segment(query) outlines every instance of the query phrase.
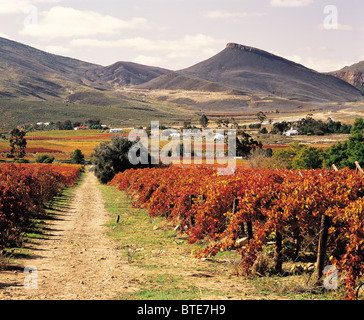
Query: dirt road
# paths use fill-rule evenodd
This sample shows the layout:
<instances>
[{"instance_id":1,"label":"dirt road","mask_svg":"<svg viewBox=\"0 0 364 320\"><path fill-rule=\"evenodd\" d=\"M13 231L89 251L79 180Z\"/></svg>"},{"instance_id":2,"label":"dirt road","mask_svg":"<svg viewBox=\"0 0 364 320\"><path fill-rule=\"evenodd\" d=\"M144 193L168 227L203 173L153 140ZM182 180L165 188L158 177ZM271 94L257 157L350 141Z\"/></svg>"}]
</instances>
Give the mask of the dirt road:
<instances>
[{"instance_id":1,"label":"dirt road","mask_svg":"<svg viewBox=\"0 0 364 320\"><path fill-rule=\"evenodd\" d=\"M31 244L31 257L22 261L23 266L19 267L18 270L11 269L0 273L0 299L109 299L114 299L121 293L132 291L136 289L127 285L131 271L126 263L120 258L115 242L104 234L106 230L105 224L108 218L108 213L104 210L102 194L97 186L96 176L88 172L81 185L76 189L69 207L57 212L54 220L47 220L46 239L33 240ZM36 267L31 273L24 273L22 268L26 266ZM25 278L27 285L23 286Z\"/></svg>"}]
</instances>

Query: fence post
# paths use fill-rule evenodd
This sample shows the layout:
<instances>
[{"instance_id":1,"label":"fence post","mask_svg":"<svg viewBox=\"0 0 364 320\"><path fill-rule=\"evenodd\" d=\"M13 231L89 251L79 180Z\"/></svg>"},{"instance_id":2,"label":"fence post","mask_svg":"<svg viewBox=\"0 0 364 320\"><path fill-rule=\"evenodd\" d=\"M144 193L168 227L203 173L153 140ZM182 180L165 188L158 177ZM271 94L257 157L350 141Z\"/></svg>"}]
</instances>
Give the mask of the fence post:
<instances>
[{"instance_id":1,"label":"fence post","mask_svg":"<svg viewBox=\"0 0 364 320\"><path fill-rule=\"evenodd\" d=\"M282 273L282 235L276 228L276 250L274 254L275 268L275 272L278 273Z\"/></svg>"},{"instance_id":2,"label":"fence post","mask_svg":"<svg viewBox=\"0 0 364 320\"><path fill-rule=\"evenodd\" d=\"M359 172L364 173L363 169L361 167L358 162L359 161L355 161L355 164L358 171L359 169Z\"/></svg>"},{"instance_id":3,"label":"fence post","mask_svg":"<svg viewBox=\"0 0 364 320\"><path fill-rule=\"evenodd\" d=\"M235 198L233 202L233 205L232 212L234 215L237 211L237 208L239 200L240 199ZM241 233L244 234L245 234L244 220L241 225Z\"/></svg>"},{"instance_id":4,"label":"fence post","mask_svg":"<svg viewBox=\"0 0 364 320\"><path fill-rule=\"evenodd\" d=\"M327 215L323 215L321 220L320 233L319 241L318 245L317 258L316 267L318 276L318 280L322 277L323 273L327 246L328 232L330 225L330 219Z\"/></svg>"},{"instance_id":5,"label":"fence post","mask_svg":"<svg viewBox=\"0 0 364 320\"><path fill-rule=\"evenodd\" d=\"M247 220L247 225L248 239L252 239L253 238L253 234L252 223L250 219L248 222Z\"/></svg>"},{"instance_id":6,"label":"fence post","mask_svg":"<svg viewBox=\"0 0 364 320\"><path fill-rule=\"evenodd\" d=\"M194 227L195 225L195 217L196 216L192 215L190 217L191 226ZM190 197L189 201L190 203L190 207L192 210L192 207L194 200L195 197L191 194Z\"/></svg>"}]
</instances>

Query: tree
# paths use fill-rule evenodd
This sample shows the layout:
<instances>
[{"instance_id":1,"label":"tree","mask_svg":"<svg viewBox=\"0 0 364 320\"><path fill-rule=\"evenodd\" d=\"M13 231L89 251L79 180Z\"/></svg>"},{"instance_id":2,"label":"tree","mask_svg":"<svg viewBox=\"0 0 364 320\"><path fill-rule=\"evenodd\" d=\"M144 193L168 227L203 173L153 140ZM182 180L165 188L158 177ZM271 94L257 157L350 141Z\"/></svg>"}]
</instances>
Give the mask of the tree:
<instances>
[{"instance_id":1,"label":"tree","mask_svg":"<svg viewBox=\"0 0 364 320\"><path fill-rule=\"evenodd\" d=\"M266 128L264 127L258 132L262 134L267 134L268 132Z\"/></svg>"},{"instance_id":2,"label":"tree","mask_svg":"<svg viewBox=\"0 0 364 320\"><path fill-rule=\"evenodd\" d=\"M323 155L324 153L322 149L307 146L303 146L305 147L301 148L294 158L292 160L292 168L295 169L318 169L322 167L323 163Z\"/></svg>"},{"instance_id":3,"label":"tree","mask_svg":"<svg viewBox=\"0 0 364 320\"><path fill-rule=\"evenodd\" d=\"M356 169L355 161L358 161L361 166L364 166L364 121L361 117L355 120L355 121L353 126L351 130L351 135L348 140L347 140L342 143L338 143L334 145L327 149L325 153L324 166L329 167L334 164L340 167L348 167L351 169Z\"/></svg>"},{"instance_id":4,"label":"tree","mask_svg":"<svg viewBox=\"0 0 364 320\"><path fill-rule=\"evenodd\" d=\"M93 163L95 167L95 174L101 183L105 184L112 180L112 179L117 173L133 168L140 168L151 167L151 157L146 149L140 147L140 153L147 153L148 159L148 164L142 164L134 165L130 162L129 157L129 151L132 147L138 143L138 140L134 142L129 141L128 139L118 135L111 138L111 142L103 142L93 150L96 151L92 154L93 158Z\"/></svg>"},{"instance_id":5,"label":"tree","mask_svg":"<svg viewBox=\"0 0 364 320\"><path fill-rule=\"evenodd\" d=\"M261 149L262 147L262 143L255 140L248 134L243 132L242 136L240 137L236 137L236 155L244 157L249 155L250 153L258 148Z\"/></svg>"},{"instance_id":6,"label":"tree","mask_svg":"<svg viewBox=\"0 0 364 320\"><path fill-rule=\"evenodd\" d=\"M265 118L266 120L266 115L261 111L257 113L257 117L258 119L261 123L264 122Z\"/></svg>"},{"instance_id":7,"label":"tree","mask_svg":"<svg viewBox=\"0 0 364 320\"><path fill-rule=\"evenodd\" d=\"M364 132L364 119L362 118L357 118L355 120L350 133L353 135L353 134L362 133Z\"/></svg>"},{"instance_id":8,"label":"tree","mask_svg":"<svg viewBox=\"0 0 364 320\"><path fill-rule=\"evenodd\" d=\"M76 149L72 154L71 152L71 159L73 163L77 164L81 164L84 160L84 155L81 151L80 149Z\"/></svg>"},{"instance_id":9,"label":"tree","mask_svg":"<svg viewBox=\"0 0 364 320\"><path fill-rule=\"evenodd\" d=\"M64 123L63 128L63 130L73 130L73 126L71 121L70 120L66 120Z\"/></svg>"},{"instance_id":10,"label":"tree","mask_svg":"<svg viewBox=\"0 0 364 320\"><path fill-rule=\"evenodd\" d=\"M25 131L15 128L11 131L10 136L10 153L13 157L16 150L16 147L18 147L17 156L20 158L24 157L26 153L25 152L27 142L25 138L26 133Z\"/></svg>"},{"instance_id":11,"label":"tree","mask_svg":"<svg viewBox=\"0 0 364 320\"><path fill-rule=\"evenodd\" d=\"M202 127L205 128L207 127L209 121L206 115L204 115L206 114L202 115L199 121Z\"/></svg>"},{"instance_id":12,"label":"tree","mask_svg":"<svg viewBox=\"0 0 364 320\"><path fill-rule=\"evenodd\" d=\"M289 129L290 125L288 122L284 121L282 122L277 122L273 124L273 127L270 133L273 134L277 134L282 133L287 130Z\"/></svg>"},{"instance_id":13,"label":"tree","mask_svg":"<svg viewBox=\"0 0 364 320\"><path fill-rule=\"evenodd\" d=\"M88 120L87 122L89 129L91 129L98 130L102 128L101 120L90 120L92 119Z\"/></svg>"},{"instance_id":14,"label":"tree","mask_svg":"<svg viewBox=\"0 0 364 320\"><path fill-rule=\"evenodd\" d=\"M56 159L52 156L51 156L44 154L41 154L37 155L37 156L35 160L36 163L54 163L52 162Z\"/></svg>"},{"instance_id":15,"label":"tree","mask_svg":"<svg viewBox=\"0 0 364 320\"><path fill-rule=\"evenodd\" d=\"M272 168L286 168L291 169L292 167L292 162L295 157L299 151L304 147L297 142L295 142L290 144L288 148L280 149L276 150L273 155L270 162Z\"/></svg>"},{"instance_id":16,"label":"tree","mask_svg":"<svg viewBox=\"0 0 364 320\"><path fill-rule=\"evenodd\" d=\"M188 121L184 121L183 126L184 129L191 129L192 127L191 120L186 120Z\"/></svg>"}]
</instances>

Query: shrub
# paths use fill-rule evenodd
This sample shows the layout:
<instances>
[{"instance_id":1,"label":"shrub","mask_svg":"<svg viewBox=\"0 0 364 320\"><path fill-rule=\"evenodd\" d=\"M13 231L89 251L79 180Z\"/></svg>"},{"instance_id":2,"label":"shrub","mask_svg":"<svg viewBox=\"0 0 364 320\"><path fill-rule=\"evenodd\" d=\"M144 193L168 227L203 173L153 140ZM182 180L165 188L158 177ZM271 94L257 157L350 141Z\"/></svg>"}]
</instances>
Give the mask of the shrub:
<instances>
[{"instance_id":1,"label":"shrub","mask_svg":"<svg viewBox=\"0 0 364 320\"><path fill-rule=\"evenodd\" d=\"M36 163L53 163L53 162L55 158L52 156L51 156L44 154L41 154L37 155L36 159Z\"/></svg>"}]
</instances>

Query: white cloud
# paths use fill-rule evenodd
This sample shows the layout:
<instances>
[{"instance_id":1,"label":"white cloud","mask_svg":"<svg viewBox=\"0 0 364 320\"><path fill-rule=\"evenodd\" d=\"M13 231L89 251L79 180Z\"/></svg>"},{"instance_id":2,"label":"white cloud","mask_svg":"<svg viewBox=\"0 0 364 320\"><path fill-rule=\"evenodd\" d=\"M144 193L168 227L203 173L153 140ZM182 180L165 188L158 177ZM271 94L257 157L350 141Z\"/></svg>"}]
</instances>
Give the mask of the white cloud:
<instances>
[{"instance_id":1,"label":"white cloud","mask_svg":"<svg viewBox=\"0 0 364 320\"><path fill-rule=\"evenodd\" d=\"M285 58L287 59L303 65L308 68L315 70L319 72L329 72L338 70L342 68L346 65L350 65L354 63L354 62L339 60L327 58L323 58L308 56L292 55L290 56L286 56Z\"/></svg>"},{"instance_id":2,"label":"white cloud","mask_svg":"<svg viewBox=\"0 0 364 320\"><path fill-rule=\"evenodd\" d=\"M35 45L35 47L46 52L55 54L60 55L62 55L67 54L72 52L73 51L69 48L63 46L57 45L48 45L42 46L44 45L39 46Z\"/></svg>"},{"instance_id":3,"label":"white cloud","mask_svg":"<svg viewBox=\"0 0 364 320\"><path fill-rule=\"evenodd\" d=\"M324 24L319 24L318 27L319 30L332 30L347 31L351 31L355 29L352 26L344 24L338 24L335 27L331 26L328 28L323 25Z\"/></svg>"},{"instance_id":4,"label":"white cloud","mask_svg":"<svg viewBox=\"0 0 364 320\"><path fill-rule=\"evenodd\" d=\"M71 40L70 45L76 47L95 47L118 48L132 48L141 51L153 51L178 52L195 51L205 49L212 45L226 43L203 34L197 34L195 35L186 35L182 38L174 40L153 40L141 37L130 38L114 40L103 40L84 38Z\"/></svg>"},{"instance_id":5,"label":"white cloud","mask_svg":"<svg viewBox=\"0 0 364 320\"><path fill-rule=\"evenodd\" d=\"M7 34L3 33L0 32L0 37L3 38L7 39L12 40Z\"/></svg>"},{"instance_id":6,"label":"white cloud","mask_svg":"<svg viewBox=\"0 0 364 320\"><path fill-rule=\"evenodd\" d=\"M134 18L129 21L127 21L107 15L103 15L93 11L78 10L73 8L67 7L56 6L47 11L41 13L37 23L27 25L21 30L21 34L31 36L45 38L87 37L97 35L113 35L118 33L124 29L133 29L145 27L148 21L144 18Z\"/></svg>"},{"instance_id":7,"label":"white cloud","mask_svg":"<svg viewBox=\"0 0 364 320\"><path fill-rule=\"evenodd\" d=\"M140 56L138 56L132 60L132 62L152 66L158 66L164 62L164 59L160 57L154 56L138 55Z\"/></svg>"},{"instance_id":8,"label":"white cloud","mask_svg":"<svg viewBox=\"0 0 364 320\"><path fill-rule=\"evenodd\" d=\"M211 11L207 12L206 17L210 19L241 19L245 18L252 17L266 16L268 14L261 12L250 12L252 13L246 12L231 12L223 10L213 10L215 11Z\"/></svg>"},{"instance_id":9,"label":"white cloud","mask_svg":"<svg viewBox=\"0 0 364 320\"><path fill-rule=\"evenodd\" d=\"M135 50L137 52L137 56L132 60L135 62L150 65L156 65L163 66L168 68L172 65L179 67L183 67L183 61L190 60L196 61L208 58L227 43L225 40L220 40L204 34L196 34L194 35L186 35L178 39L170 40L154 40L141 37L130 38L114 40L84 39L86 38L76 39L70 40L70 46L77 48L84 48L88 47L95 48L119 49L122 48Z\"/></svg>"},{"instance_id":10,"label":"white cloud","mask_svg":"<svg viewBox=\"0 0 364 320\"><path fill-rule=\"evenodd\" d=\"M270 2L271 6L276 7L300 7L307 6L314 2L314 0L271 0Z\"/></svg>"},{"instance_id":11,"label":"white cloud","mask_svg":"<svg viewBox=\"0 0 364 320\"><path fill-rule=\"evenodd\" d=\"M26 8L31 5L35 5L38 3L57 3L62 1L64 0L0 0L0 14L6 14L23 13Z\"/></svg>"}]
</instances>

